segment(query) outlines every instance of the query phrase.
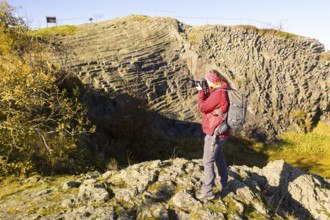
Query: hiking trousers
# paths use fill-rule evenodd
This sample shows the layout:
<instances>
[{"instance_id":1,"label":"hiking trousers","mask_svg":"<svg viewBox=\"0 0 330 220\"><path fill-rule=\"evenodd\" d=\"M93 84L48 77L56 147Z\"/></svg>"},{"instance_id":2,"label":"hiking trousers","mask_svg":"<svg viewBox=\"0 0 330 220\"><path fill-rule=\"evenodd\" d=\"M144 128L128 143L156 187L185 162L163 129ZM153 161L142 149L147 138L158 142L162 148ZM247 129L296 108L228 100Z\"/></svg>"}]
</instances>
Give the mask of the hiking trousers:
<instances>
[{"instance_id":1,"label":"hiking trousers","mask_svg":"<svg viewBox=\"0 0 330 220\"><path fill-rule=\"evenodd\" d=\"M223 145L225 140L217 137L213 146L213 143L212 136L208 135L206 135L204 141L203 163L204 167L204 183L202 186L202 194L207 195L211 195L213 194L212 189L214 187L215 183L216 176L215 172L215 168L214 164L216 164L218 173L219 178L220 176L219 182L222 186L222 188L226 188L228 187L227 183L228 179L228 173L226 161L223 152Z\"/></svg>"}]
</instances>

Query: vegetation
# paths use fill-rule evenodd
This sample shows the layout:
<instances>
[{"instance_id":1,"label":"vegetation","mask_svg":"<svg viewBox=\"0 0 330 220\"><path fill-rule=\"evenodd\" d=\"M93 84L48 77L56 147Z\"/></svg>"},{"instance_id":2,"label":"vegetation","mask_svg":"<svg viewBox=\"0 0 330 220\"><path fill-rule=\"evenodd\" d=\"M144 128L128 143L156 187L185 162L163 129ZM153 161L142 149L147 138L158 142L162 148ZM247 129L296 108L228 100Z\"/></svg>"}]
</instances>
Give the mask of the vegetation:
<instances>
[{"instance_id":1,"label":"vegetation","mask_svg":"<svg viewBox=\"0 0 330 220\"><path fill-rule=\"evenodd\" d=\"M330 163L329 159L330 157L330 126L326 125L323 123L319 122L312 132L306 133L289 132L279 135L280 141L276 143L272 143L268 144L255 141L240 137L231 137L225 147L225 153L227 161L229 165L233 164L253 166L263 167L270 161L282 159L293 166L308 172L314 173L326 178L330 178L330 173L329 169Z\"/></svg>"},{"instance_id":2,"label":"vegetation","mask_svg":"<svg viewBox=\"0 0 330 220\"><path fill-rule=\"evenodd\" d=\"M237 28L241 28L247 30L251 30L256 31L259 29L257 27L250 25L234 25L233 27Z\"/></svg>"},{"instance_id":3,"label":"vegetation","mask_svg":"<svg viewBox=\"0 0 330 220\"><path fill-rule=\"evenodd\" d=\"M30 36L33 36L43 38L51 36L62 35L70 35L74 34L78 31L78 27L77 26L73 26L66 25L62 26L59 26L47 28L37 29L38 30L29 31L26 33Z\"/></svg>"},{"instance_id":4,"label":"vegetation","mask_svg":"<svg viewBox=\"0 0 330 220\"><path fill-rule=\"evenodd\" d=\"M272 29L258 29L258 33L266 36L276 36L287 39L290 38L294 38L298 36L296 35L288 32L280 31L282 30Z\"/></svg>"},{"instance_id":5,"label":"vegetation","mask_svg":"<svg viewBox=\"0 0 330 220\"><path fill-rule=\"evenodd\" d=\"M330 52L322 52L320 56L320 60L329 61L330 61Z\"/></svg>"},{"instance_id":6,"label":"vegetation","mask_svg":"<svg viewBox=\"0 0 330 220\"><path fill-rule=\"evenodd\" d=\"M300 133L290 132L280 135L282 141L278 143L267 146L266 154L269 156L269 160L283 159L290 164L303 170L311 172L322 176L326 178L330 178L330 173L329 169L330 163L329 159L330 157L330 127L323 123L319 123L313 131L309 133Z\"/></svg>"},{"instance_id":7,"label":"vegetation","mask_svg":"<svg viewBox=\"0 0 330 220\"><path fill-rule=\"evenodd\" d=\"M295 38L296 36L297 35L288 32L284 32L279 30L273 29L258 29L258 33L266 36L276 36L287 39L290 38Z\"/></svg>"},{"instance_id":8,"label":"vegetation","mask_svg":"<svg viewBox=\"0 0 330 220\"><path fill-rule=\"evenodd\" d=\"M0 2L0 9L0 85L0 176L28 174L32 172L50 173L55 172L72 172L79 169L77 161L83 159L83 149L79 149L76 143L79 136L93 131L93 127L85 116L85 111L78 99L79 93L78 89L72 87L70 95L67 89L60 87L64 73L59 69L45 60L42 52L42 44L27 34L27 29L21 19L11 16L14 10L5 2Z\"/></svg>"},{"instance_id":9,"label":"vegetation","mask_svg":"<svg viewBox=\"0 0 330 220\"><path fill-rule=\"evenodd\" d=\"M241 28L247 30L252 30L257 32L262 35L269 36L276 36L287 39L289 38L293 38L297 37L296 35L288 32L284 32L280 30L276 29L258 29L257 27L250 25L237 25L232 27Z\"/></svg>"},{"instance_id":10,"label":"vegetation","mask_svg":"<svg viewBox=\"0 0 330 220\"><path fill-rule=\"evenodd\" d=\"M308 112L300 109L299 109L292 111L290 116L298 126L302 132L311 132L313 125L312 119L310 118L308 118Z\"/></svg>"}]
</instances>

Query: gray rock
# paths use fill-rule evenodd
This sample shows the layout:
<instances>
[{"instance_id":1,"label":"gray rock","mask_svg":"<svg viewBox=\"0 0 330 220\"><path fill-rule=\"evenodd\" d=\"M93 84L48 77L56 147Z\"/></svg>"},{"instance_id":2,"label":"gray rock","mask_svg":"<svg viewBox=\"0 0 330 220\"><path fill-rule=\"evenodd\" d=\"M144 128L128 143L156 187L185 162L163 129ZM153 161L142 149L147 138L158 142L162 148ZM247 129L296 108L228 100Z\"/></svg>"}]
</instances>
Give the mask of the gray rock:
<instances>
[{"instance_id":1,"label":"gray rock","mask_svg":"<svg viewBox=\"0 0 330 220\"><path fill-rule=\"evenodd\" d=\"M210 210L198 210L196 213L196 215L200 218L198 219L205 220L224 220L226 219L224 215L223 214L223 213Z\"/></svg>"},{"instance_id":2,"label":"gray rock","mask_svg":"<svg viewBox=\"0 0 330 220\"><path fill-rule=\"evenodd\" d=\"M295 208L300 215L312 215L316 219L327 219L322 216L328 215L330 212L330 184L321 178L304 172L287 164L282 160L270 162L266 167L263 168L263 174L266 178L270 187L269 190L278 202L283 198L288 208Z\"/></svg>"},{"instance_id":3,"label":"gray rock","mask_svg":"<svg viewBox=\"0 0 330 220\"><path fill-rule=\"evenodd\" d=\"M140 219L146 219L150 218L163 219L246 219L252 218L261 219L284 219L286 214L294 210L293 216L298 219L302 219L310 215L312 219L327 220L330 212L329 182L318 176L309 174L290 166L283 161L272 161L262 169L243 166L230 166L229 190L216 193L217 198L211 201L200 202L194 196L200 192L199 178L203 176L201 160L188 161L177 158L169 161L153 161L136 164L118 172L106 173L103 178L88 178L84 180L85 175L73 177L72 182L82 182L78 189L63 190L63 182L54 180L50 186L46 181L31 186L29 182L22 186L23 190L18 190L11 194L2 194L0 206L0 219ZM12 186L3 185L2 189L6 192L7 188Z\"/></svg>"},{"instance_id":4,"label":"gray rock","mask_svg":"<svg viewBox=\"0 0 330 220\"><path fill-rule=\"evenodd\" d=\"M60 215L56 216L56 219L66 220L73 219L82 220L93 219L108 220L112 220L116 219L114 213L114 211L112 207L106 207L108 206L102 207L84 206L76 209L72 209Z\"/></svg>"},{"instance_id":5,"label":"gray rock","mask_svg":"<svg viewBox=\"0 0 330 220\"><path fill-rule=\"evenodd\" d=\"M125 201L127 202L131 200L132 198L133 197L137 195L138 194L138 190L135 186L134 188L124 188L114 189L113 191L115 195L114 195L116 199Z\"/></svg>"},{"instance_id":6,"label":"gray rock","mask_svg":"<svg viewBox=\"0 0 330 220\"><path fill-rule=\"evenodd\" d=\"M87 180L86 180L80 185L78 194L78 198L80 201L84 201L88 200L90 202L104 202L109 200L110 198L110 196L107 190L105 185L100 183L96 183L96 180L94 179L89 179Z\"/></svg>"},{"instance_id":7,"label":"gray rock","mask_svg":"<svg viewBox=\"0 0 330 220\"><path fill-rule=\"evenodd\" d=\"M47 190L43 190L37 193L37 196L39 196L47 194L52 192L52 190L50 189L45 189Z\"/></svg>"},{"instance_id":8,"label":"gray rock","mask_svg":"<svg viewBox=\"0 0 330 220\"><path fill-rule=\"evenodd\" d=\"M140 206L138 212L137 219L146 219L151 218L163 220L169 220L169 215L167 210L162 203L153 203L149 205L144 205Z\"/></svg>"},{"instance_id":9,"label":"gray rock","mask_svg":"<svg viewBox=\"0 0 330 220\"><path fill-rule=\"evenodd\" d=\"M91 171L87 173L86 174L86 178L93 178L94 179L102 176L102 174L98 171Z\"/></svg>"},{"instance_id":10,"label":"gray rock","mask_svg":"<svg viewBox=\"0 0 330 220\"><path fill-rule=\"evenodd\" d=\"M79 187L81 183L79 182L72 181L68 181L68 182L63 183L62 189L64 190L68 190L70 189Z\"/></svg>"},{"instance_id":11,"label":"gray rock","mask_svg":"<svg viewBox=\"0 0 330 220\"><path fill-rule=\"evenodd\" d=\"M69 208L74 206L77 202L75 199L71 198L69 199L65 199L61 202L61 206L64 208Z\"/></svg>"},{"instance_id":12,"label":"gray rock","mask_svg":"<svg viewBox=\"0 0 330 220\"><path fill-rule=\"evenodd\" d=\"M172 199L174 205L183 210L190 210L196 207L197 207L201 206L201 202L200 202L193 197L189 191L184 190L177 193L176 193Z\"/></svg>"}]
</instances>

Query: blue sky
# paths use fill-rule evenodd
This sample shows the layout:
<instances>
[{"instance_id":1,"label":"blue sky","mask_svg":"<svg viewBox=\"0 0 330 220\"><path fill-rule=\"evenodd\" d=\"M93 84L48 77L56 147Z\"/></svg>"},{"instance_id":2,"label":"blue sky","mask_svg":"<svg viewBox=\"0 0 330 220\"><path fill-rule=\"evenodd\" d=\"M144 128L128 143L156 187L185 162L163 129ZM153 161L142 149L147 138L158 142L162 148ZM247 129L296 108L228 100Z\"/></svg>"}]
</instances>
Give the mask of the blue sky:
<instances>
[{"instance_id":1,"label":"blue sky","mask_svg":"<svg viewBox=\"0 0 330 220\"><path fill-rule=\"evenodd\" d=\"M17 12L18 16L25 17L27 22L31 28L41 28L46 27L46 16L56 16L59 25L89 23L88 18L93 18L95 22L100 21L107 20L132 14L140 14L152 16L160 16L173 17L189 25L221 24L225 25L248 24L253 25L259 28L276 28L302 36L317 39L326 46L326 50L330 50L330 0L234 0L168 0L164 1L150 0L7 0L7 2L18 9Z\"/></svg>"}]
</instances>

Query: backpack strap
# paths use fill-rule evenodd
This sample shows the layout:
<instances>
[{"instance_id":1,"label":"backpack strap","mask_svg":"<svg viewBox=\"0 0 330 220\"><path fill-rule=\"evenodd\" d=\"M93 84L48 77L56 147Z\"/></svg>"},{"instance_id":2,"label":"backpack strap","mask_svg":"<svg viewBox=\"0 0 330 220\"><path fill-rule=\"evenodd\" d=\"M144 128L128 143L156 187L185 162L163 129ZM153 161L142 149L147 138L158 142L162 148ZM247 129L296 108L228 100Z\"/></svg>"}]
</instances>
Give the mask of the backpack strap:
<instances>
[{"instance_id":1,"label":"backpack strap","mask_svg":"<svg viewBox=\"0 0 330 220\"><path fill-rule=\"evenodd\" d=\"M213 115L216 116L220 116L223 120L224 121L227 117L228 113L227 115L228 112L223 113L219 111L221 110L218 109L214 109L212 112ZM228 92L230 90L228 89L224 89L220 87L221 88L217 88L215 89L220 90Z\"/></svg>"}]
</instances>

